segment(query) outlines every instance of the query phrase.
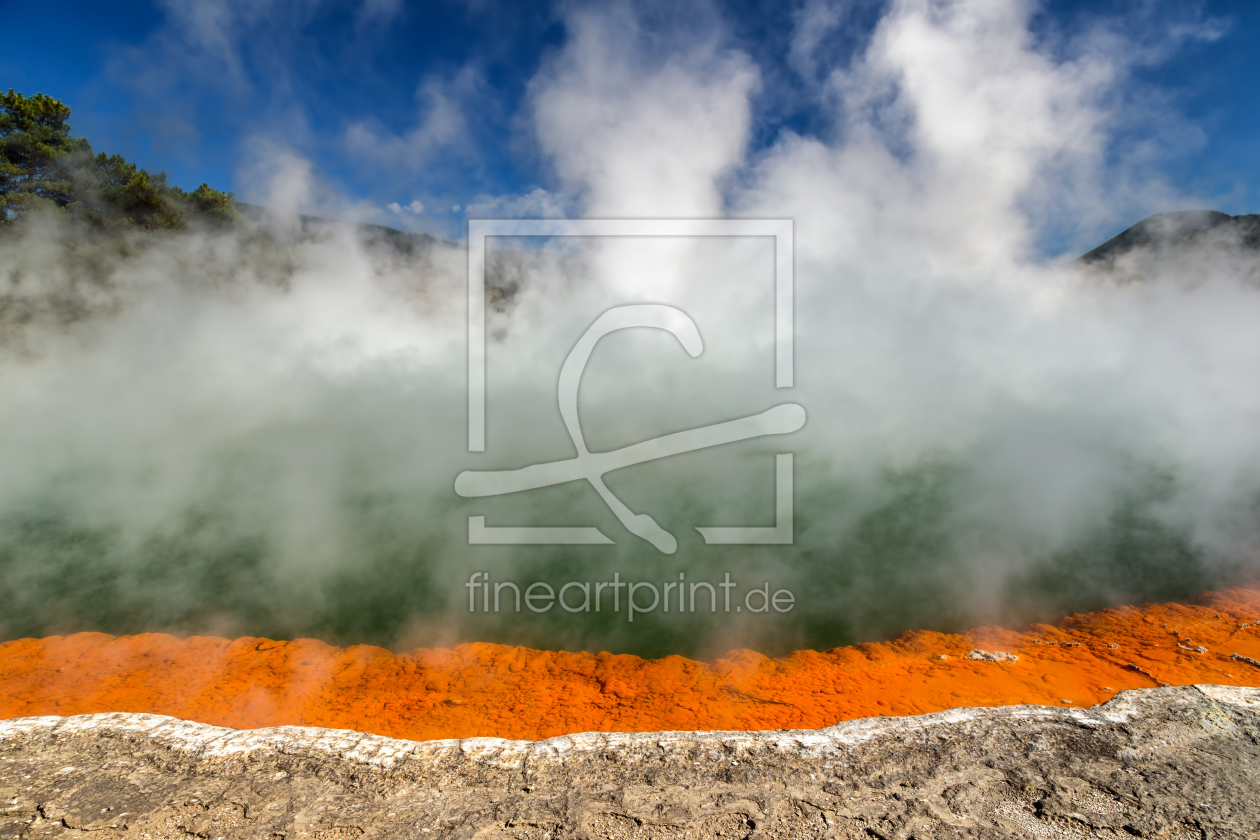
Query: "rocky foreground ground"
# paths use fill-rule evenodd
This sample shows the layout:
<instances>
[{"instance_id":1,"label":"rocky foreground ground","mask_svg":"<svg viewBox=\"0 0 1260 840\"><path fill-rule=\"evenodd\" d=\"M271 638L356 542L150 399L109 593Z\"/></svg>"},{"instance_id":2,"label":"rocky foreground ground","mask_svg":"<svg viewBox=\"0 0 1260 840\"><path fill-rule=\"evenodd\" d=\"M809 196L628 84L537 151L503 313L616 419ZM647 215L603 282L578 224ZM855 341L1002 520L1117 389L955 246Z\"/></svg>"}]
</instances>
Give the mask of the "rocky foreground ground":
<instances>
[{"instance_id":1,"label":"rocky foreground ground","mask_svg":"<svg viewBox=\"0 0 1260 840\"><path fill-rule=\"evenodd\" d=\"M139 713L29 718L0 722L0 837L185 838L491 838L767 838L779 837L1260 838L1260 689L1205 685L1127 691L1091 709L1022 706L954 710L915 717L858 719L820 730L570 735L536 742L487 739L412 742L340 730L287 727L241 731Z\"/></svg>"}]
</instances>

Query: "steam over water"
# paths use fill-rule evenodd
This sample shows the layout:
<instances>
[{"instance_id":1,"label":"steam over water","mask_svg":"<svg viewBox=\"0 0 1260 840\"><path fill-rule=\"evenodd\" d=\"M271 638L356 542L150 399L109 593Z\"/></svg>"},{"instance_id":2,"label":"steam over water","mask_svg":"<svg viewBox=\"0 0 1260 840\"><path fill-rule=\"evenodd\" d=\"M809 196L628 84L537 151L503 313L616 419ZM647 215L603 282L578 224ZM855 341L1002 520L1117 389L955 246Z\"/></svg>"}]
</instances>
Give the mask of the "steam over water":
<instances>
[{"instance_id":1,"label":"steam over water","mask_svg":"<svg viewBox=\"0 0 1260 840\"><path fill-rule=\"evenodd\" d=\"M282 210L317 188L285 167L269 187L274 216L234 231L106 241L47 218L0 242L0 394L0 634L7 638L87 630L306 636L403 648L477 639L535 646L706 655L740 644L771 653L872 639L913 627L944 629L1044 617L1116 603L1181 597L1260 572L1260 297L1249 252L1226 237L1147 264L1121 284L1069 261L1148 208L1180 201L1113 145L1129 114L1113 90L1146 49L1099 30L1052 49L1031 40L1026 3L896 2L852 61L830 67L803 33L792 47L834 126L817 138L786 134L766 152L750 155L762 77L753 60L710 31L673 46L647 36L627 11L570 14L567 39L531 83L531 132L555 168L558 205L584 217L793 218L796 238L796 387L774 389L772 244L765 239L529 241L495 242L489 312L487 453L466 451L465 245L388 246L350 225L302 225ZM660 330L624 331L601 341L581 381L582 427L594 452L798 401L809 415L801 432L645 463L606 477L613 492L679 538L670 556L626 532L585 482L489 499L460 499L452 487L461 470L515 467L574 456L555 402L559 368L578 337L609 306L668 302L696 320L706 348L695 360ZM628 612L482 611L465 584L476 571L496 582L606 582L739 581L739 602L753 585L794 593L791 612L708 611ZM795 454L795 543L790 546L705 546L695 526L773 524L775 452ZM468 516L496 525L595 525L613 546L469 546ZM536 201L501 199L494 215L546 212Z\"/></svg>"}]
</instances>

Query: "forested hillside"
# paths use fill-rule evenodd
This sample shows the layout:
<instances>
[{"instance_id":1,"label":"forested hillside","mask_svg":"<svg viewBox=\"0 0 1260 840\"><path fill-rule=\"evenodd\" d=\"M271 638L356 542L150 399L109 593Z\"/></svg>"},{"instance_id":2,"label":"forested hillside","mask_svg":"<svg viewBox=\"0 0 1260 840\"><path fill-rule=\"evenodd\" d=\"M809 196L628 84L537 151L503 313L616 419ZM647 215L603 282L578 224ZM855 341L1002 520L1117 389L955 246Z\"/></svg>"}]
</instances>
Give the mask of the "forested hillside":
<instances>
[{"instance_id":1,"label":"forested hillside","mask_svg":"<svg viewBox=\"0 0 1260 840\"><path fill-rule=\"evenodd\" d=\"M43 210L64 214L105 229L130 228L182 230L191 226L229 224L238 218L233 193L215 190L205 183L190 192L167 184L165 173L150 173L116 154L95 153L88 138L71 136L71 109L57 99L40 93L28 97L11 89L0 96L0 225L11 225L31 212Z\"/></svg>"}]
</instances>

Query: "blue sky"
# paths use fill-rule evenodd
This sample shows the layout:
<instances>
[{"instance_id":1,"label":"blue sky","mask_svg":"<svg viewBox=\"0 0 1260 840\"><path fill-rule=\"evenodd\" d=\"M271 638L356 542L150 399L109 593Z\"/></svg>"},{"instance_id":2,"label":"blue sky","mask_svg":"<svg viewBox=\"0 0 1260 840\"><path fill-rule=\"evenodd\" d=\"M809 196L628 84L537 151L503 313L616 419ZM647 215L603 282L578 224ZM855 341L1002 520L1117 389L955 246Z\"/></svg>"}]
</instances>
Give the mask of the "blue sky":
<instances>
[{"instance_id":1,"label":"blue sky","mask_svg":"<svg viewBox=\"0 0 1260 840\"><path fill-rule=\"evenodd\" d=\"M560 197L553 151L540 147L529 109L531 85L572 38L576 3L458 2L275 0L118 1L110 3L5 3L3 17L9 33L41 33L41 37L8 37L0 61L2 86L54 95L72 105L75 132L90 138L98 150L122 154L188 188L203 182L258 200L258 168L249 164L283 149L304 161L325 191L377 221L458 237L466 206L488 196L526 195L538 187ZM1029 25L1041 51L1068 54L1083 31L1121 32L1135 52L1124 77L1110 92L1118 108L1138 114L1113 133L1108 155L1145 155L1179 202L1242 213L1260 210L1260 2L1202 2L1111 2L1042 3ZM686 54L689 43L711 40L745 56L761 76L752 98L749 160L790 133L826 139L841 130L818 89L827 67L843 67L860 53L887 4L865 0L835 3L721 2L688 4L685 12L666 4L636 3L631 11L648 54ZM831 18L806 69L792 54L809 10ZM1112 218L1098 231L1111 233L1125 225ZM1133 211L1172 209L1145 201ZM394 204L417 212L380 210Z\"/></svg>"}]
</instances>

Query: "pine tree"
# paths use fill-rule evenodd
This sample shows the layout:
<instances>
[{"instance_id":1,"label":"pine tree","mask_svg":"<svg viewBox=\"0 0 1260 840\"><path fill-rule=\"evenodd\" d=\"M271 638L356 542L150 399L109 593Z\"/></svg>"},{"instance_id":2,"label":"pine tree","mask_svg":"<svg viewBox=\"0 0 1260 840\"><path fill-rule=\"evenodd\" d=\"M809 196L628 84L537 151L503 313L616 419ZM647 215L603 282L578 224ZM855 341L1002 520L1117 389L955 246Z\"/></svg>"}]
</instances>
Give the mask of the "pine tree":
<instances>
[{"instance_id":1,"label":"pine tree","mask_svg":"<svg viewBox=\"0 0 1260 840\"><path fill-rule=\"evenodd\" d=\"M0 199L5 221L43 204L65 208L73 202L76 189L74 173L92 155L88 140L70 137L69 108L59 101L43 94L27 97L10 89L7 94L0 94Z\"/></svg>"},{"instance_id":2,"label":"pine tree","mask_svg":"<svg viewBox=\"0 0 1260 840\"><path fill-rule=\"evenodd\" d=\"M168 185L164 173L152 174L117 155L95 154L86 138L71 137L70 109L58 100L40 93L28 98L12 89L0 96L0 225L11 222L25 213L42 207L55 209L105 228L134 227L175 230L185 229L191 223L222 224L237 220L234 195L215 190L204 183L191 193Z\"/></svg>"}]
</instances>

